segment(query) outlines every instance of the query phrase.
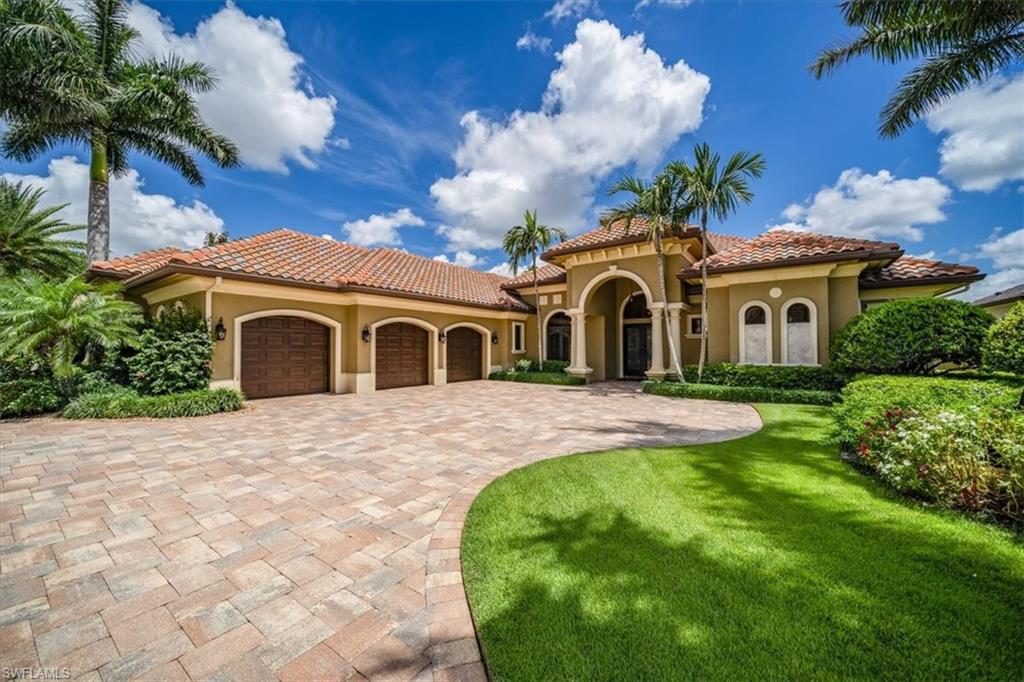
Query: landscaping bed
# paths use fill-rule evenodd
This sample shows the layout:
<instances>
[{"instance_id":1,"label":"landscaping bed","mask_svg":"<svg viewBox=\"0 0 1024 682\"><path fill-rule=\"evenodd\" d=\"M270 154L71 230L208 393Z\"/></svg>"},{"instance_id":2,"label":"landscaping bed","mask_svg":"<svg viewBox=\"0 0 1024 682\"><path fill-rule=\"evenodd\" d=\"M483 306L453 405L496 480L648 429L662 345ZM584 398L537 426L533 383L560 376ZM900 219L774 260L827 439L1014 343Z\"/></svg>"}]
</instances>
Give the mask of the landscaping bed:
<instances>
[{"instance_id":1,"label":"landscaping bed","mask_svg":"<svg viewBox=\"0 0 1024 682\"><path fill-rule=\"evenodd\" d=\"M583 378L567 374L561 371L555 372L525 371L508 370L491 373L488 378L491 380L520 382L524 383L545 384L568 386L582 385L586 383Z\"/></svg>"},{"instance_id":2,"label":"landscaping bed","mask_svg":"<svg viewBox=\"0 0 1024 682\"><path fill-rule=\"evenodd\" d=\"M643 381L642 388L645 393L673 397L741 402L786 403L799 404L828 405L834 403L838 397L837 391L798 389L772 388L761 386L738 386L686 383L667 381Z\"/></svg>"},{"instance_id":3,"label":"landscaping bed","mask_svg":"<svg viewBox=\"0 0 1024 682\"><path fill-rule=\"evenodd\" d=\"M828 438L829 413L819 407L762 405L763 430L746 438L710 445L610 451L546 460L512 472L484 489L471 507L464 530L461 555L464 581L491 679L746 679L754 671L766 679L994 679L1024 668L1024 547L1012 532L910 501L841 462Z\"/></svg>"},{"instance_id":4,"label":"landscaping bed","mask_svg":"<svg viewBox=\"0 0 1024 682\"><path fill-rule=\"evenodd\" d=\"M61 416L70 419L116 419L146 417L157 418L192 417L240 410L244 404L244 396L238 391L230 389L197 390L181 393L153 396L144 396L127 389L85 394L71 401L61 412Z\"/></svg>"}]
</instances>

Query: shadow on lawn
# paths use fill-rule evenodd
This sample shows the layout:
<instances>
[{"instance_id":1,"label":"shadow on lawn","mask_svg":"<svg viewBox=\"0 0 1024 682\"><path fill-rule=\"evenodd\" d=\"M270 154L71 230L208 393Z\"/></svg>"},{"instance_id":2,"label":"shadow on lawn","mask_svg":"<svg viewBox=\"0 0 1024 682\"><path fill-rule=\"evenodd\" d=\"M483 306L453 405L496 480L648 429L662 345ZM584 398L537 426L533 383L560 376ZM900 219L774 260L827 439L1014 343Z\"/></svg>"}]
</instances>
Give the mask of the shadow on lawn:
<instances>
[{"instance_id":1,"label":"shadow on lawn","mask_svg":"<svg viewBox=\"0 0 1024 682\"><path fill-rule=\"evenodd\" d=\"M1024 568L1021 553L980 537L990 531L899 506L878 486L834 459L801 420L782 420L741 442L745 447L698 446L684 451L686 471L667 449L652 454L650 463L668 483L651 495L663 495L668 517L651 522L625 500L580 513L559 512L559 501L537 500L530 513L529 533L507 537L501 551L538 567L519 583L502 582L507 607L477 620L488 661L497 679L559 679L778 678L1007 678L1024 668L1024 617ZM584 456L572 463L579 468L594 464ZM671 515L679 509L678 531ZM646 456L627 452L616 457Z\"/></svg>"}]
</instances>

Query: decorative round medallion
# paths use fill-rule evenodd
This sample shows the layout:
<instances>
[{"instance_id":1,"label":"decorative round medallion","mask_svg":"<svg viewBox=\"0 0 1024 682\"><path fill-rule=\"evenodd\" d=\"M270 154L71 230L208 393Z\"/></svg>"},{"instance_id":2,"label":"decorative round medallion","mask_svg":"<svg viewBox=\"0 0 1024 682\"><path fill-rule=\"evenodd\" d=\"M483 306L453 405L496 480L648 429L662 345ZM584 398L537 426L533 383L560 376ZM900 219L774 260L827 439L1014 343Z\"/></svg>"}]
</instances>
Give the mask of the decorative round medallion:
<instances>
[{"instance_id":1,"label":"decorative round medallion","mask_svg":"<svg viewBox=\"0 0 1024 682\"><path fill-rule=\"evenodd\" d=\"M777 287L770 288L769 294L771 297L776 299L782 296L782 292L781 288Z\"/></svg>"}]
</instances>

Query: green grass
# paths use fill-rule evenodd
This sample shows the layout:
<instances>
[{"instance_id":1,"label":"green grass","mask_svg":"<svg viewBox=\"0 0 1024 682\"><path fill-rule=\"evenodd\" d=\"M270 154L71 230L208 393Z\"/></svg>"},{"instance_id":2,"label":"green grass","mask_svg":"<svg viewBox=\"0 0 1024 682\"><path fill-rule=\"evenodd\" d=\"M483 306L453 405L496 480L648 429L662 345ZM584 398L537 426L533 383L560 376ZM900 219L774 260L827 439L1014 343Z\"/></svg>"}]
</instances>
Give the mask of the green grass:
<instances>
[{"instance_id":1,"label":"green grass","mask_svg":"<svg viewBox=\"0 0 1024 682\"><path fill-rule=\"evenodd\" d=\"M1009 531L906 501L837 459L835 448L826 443L827 412L819 407L763 404L764 429L754 435L727 443L686 447L614 451L565 457L532 464L495 481L480 494L470 510L463 536L462 559L465 582L488 666L495 680L612 679L1012 679L1024 668L1024 543Z\"/></svg>"}]
</instances>

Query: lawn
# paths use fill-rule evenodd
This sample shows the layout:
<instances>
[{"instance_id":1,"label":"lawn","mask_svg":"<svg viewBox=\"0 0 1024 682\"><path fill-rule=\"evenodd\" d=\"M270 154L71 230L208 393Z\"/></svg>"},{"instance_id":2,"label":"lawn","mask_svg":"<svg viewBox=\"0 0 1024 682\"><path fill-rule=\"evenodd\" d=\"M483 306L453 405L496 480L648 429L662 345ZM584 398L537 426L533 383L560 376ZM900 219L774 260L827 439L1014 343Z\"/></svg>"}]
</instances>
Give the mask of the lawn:
<instances>
[{"instance_id":1,"label":"lawn","mask_svg":"<svg viewBox=\"0 0 1024 682\"><path fill-rule=\"evenodd\" d=\"M903 500L839 460L824 436L830 421L821 407L763 404L764 428L756 434L731 442L702 446L614 451L565 457L536 463L497 480L482 492L470 510L463 536L462 559L465 582L489 668L496 680L579 679L740 679L759 678L1012 679L1024 668L1024 541L1007 530Z\"/></svg>"}]
</instances>

